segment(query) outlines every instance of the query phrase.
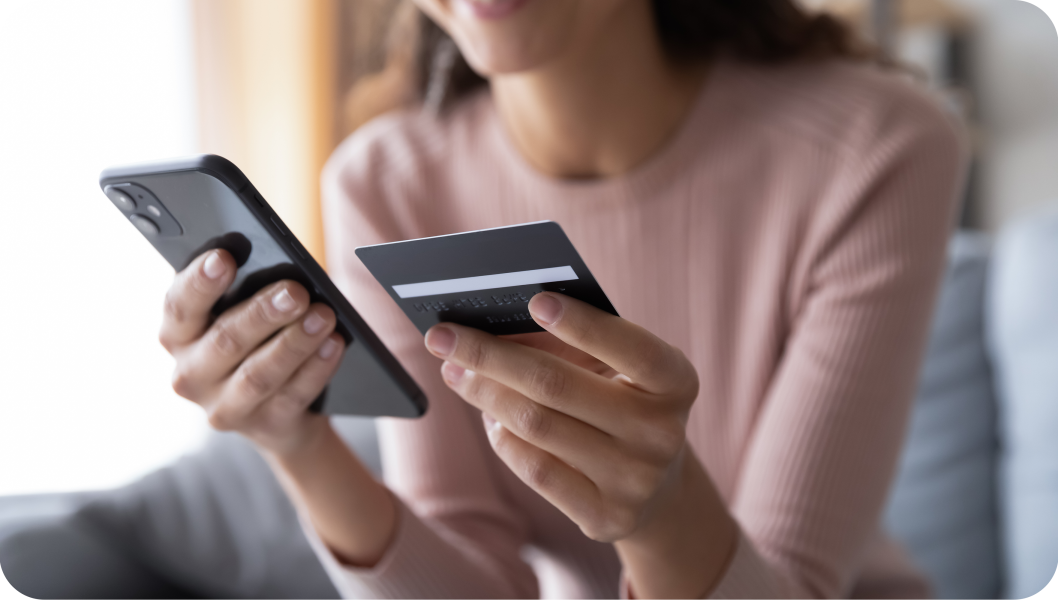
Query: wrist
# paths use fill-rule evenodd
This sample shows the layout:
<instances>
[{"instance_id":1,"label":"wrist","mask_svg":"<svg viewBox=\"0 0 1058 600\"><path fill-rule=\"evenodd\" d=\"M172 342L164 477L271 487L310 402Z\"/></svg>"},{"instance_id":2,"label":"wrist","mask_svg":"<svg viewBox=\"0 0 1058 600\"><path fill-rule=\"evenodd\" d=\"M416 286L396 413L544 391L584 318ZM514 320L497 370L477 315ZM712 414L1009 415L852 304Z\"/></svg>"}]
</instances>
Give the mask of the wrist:
<instances>
[{"instance_id":1,"label":"wrist","mask_svg":"<svg viewBox=\"0 0 1058 600\"><path fill-rule=\"evenodd\" d=\"M738 539L738 527L708 475L691 450L687 449L674 482L654 508L650 518L631 536L615 543L630 585L637 595L643 597L703 597L712 591L723 576Z\"/></svg>"},{"instance_id":2,"label":"wrist","mask_svg":"<svg viewBox=\"0 0 1058 600\"><path fill-rule=\"evenodd\" d=\"M305 429L309 436L300 443L290 445L282 451L267 450L267 459L275 465L288 492L310 519L320 539L341 563L359 567L369 568L376 564L390 544L396 530L397 504L393 496L358 459L330 424L329 419L320 417L321 423Z\"/></svg>"},{"instance_id":3,"label":"wrist","mask_svg":"<svg viewBox=\"0 0 1058 600\"><path fill-rule=\"evenodd\" d=\"M333 442L338 438L328 418L318 415L306 416L305 421L297 431L286 438L277 442L266 444L259 444L267 455L284 467L292 467L312 461Z\"/></svg>"}]
</instances>

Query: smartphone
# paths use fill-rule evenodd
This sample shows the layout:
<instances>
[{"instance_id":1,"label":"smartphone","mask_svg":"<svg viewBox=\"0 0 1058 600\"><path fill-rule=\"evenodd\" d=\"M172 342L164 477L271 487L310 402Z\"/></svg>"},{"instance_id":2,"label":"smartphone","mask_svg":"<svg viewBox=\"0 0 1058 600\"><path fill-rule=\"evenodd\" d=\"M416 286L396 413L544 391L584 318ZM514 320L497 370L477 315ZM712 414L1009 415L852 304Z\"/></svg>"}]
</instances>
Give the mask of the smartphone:
<instances>
[{"instance_id":1,"label":"smartphone","mask_svg":"<svg viewBox=\"0 0 1058 600\"><path fill-rule=\"evenodd\" d=\"M348 344L338 370L320 397L309 407L312 411L335 415L418 417L426 413L427 401L419 387L368 326L241 171L231 162L217 155L201 155L168 161L115 167L104 170L99 177L100 188L121 213L178 272L184 269L200 254L220 247L232 254L238 266L235 280L211 310L215 316L248 298L267 285L285 279L297 281L307 289L313 302L326 303L337 315L336 330Z\"/></svg>"}]
</instances>

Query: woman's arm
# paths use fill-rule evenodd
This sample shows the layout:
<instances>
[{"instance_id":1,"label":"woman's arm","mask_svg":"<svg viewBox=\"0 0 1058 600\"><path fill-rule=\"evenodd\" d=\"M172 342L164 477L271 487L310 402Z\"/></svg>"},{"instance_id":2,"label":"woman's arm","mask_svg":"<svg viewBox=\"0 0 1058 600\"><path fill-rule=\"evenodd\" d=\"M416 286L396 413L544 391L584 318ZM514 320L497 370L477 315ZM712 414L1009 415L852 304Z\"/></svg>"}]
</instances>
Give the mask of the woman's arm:
<instances>
[{"instance_id":1,"label":"woman's arm","mask_svg":"<svg viewBox=\"0 0 1058 600\"><path fill-rule=\"evenodd\" d=\"M396 525L396 507L391 495L374 477L339 437L331 426L320 428L310 443L289 453L268 455L270 461L303 506L324 544L345 564L370 567L376 564L390 544Z\"/></svg>"},{"instance_id":2,"label":"woman's arm","mask_svg":"<svg viewBox=\"0 0 1058 600\"><path fill-rule=\"evenodd\" d=\"M905 98L900 112L889 116L873 141L839 175L831 197L819 201L811 246L804 250L810 264L782 358L745 453L731 508L742 529L744 546L716 593L792 597L835 597L848 594L880 527L881 515L900 452L952 225L955 204L962 187L965 162L961 140L947 117L919 98L913 104Z\"/></svg>"},{"instance_id":3,"label":"woman's arm","mask_svg":"<svg viewBox=\"0 0 1058 600\"><path fill-rule=\"evenodd\" d=\"M496 477L496 458L489 451L476 414L442 384L438 369L440 362L423 350L422 337L354 255L357 246L407 238L393 212L402 211L401 202L429 197L425 190L406 189L416 178L394 174L381 138L392 139L401 117L387 117L367 125L336 151L323 175L324 223L326 230L328 270L333 280L422 388L431 405L423 419L378 419L386 486L377 483L332 431L320 437L318 446L273 460L298 508L309 539L341 594L353 597L532 597L539 594L535 575L520 553L530 534L524 516L510 503ZM411 157L402 153L398 162L406 167Z\"/></svg>"}]
</instances>

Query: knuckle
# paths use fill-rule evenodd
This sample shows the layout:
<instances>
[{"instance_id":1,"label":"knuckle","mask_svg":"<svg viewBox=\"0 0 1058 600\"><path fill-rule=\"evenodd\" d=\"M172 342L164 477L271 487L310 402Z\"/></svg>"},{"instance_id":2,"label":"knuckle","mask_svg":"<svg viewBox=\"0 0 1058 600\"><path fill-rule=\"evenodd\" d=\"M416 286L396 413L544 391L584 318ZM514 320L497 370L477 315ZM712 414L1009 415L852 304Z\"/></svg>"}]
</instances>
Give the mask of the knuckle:
<instances>
[{"instance_id":1,"label":"knuckle","mask_svg":"<svg viewBox=\"0 0 1058 600\"><path fill-rule=\"evenodd\" d=\"M195 269L194 273L190 273L187 282L190 289L196 293L202 295L208 295L212 293L212 281L208 279L202 274L200 269Z\"/></svg>"},{"instance_id":2,"label":"knuckle","mask_svg":"<svg viewBox=\"0 0 1058 600\"><path fill-rule=\"evenodd\" d=\"M311 403L308 394L299 393L292 390L285 390L276 394L271 401L275 406L295 409L300 409Z\"/></svg>"},{"instance_id":3,"label":"knuckle","mask_svg":"<svg viewBox=\"0 0 1058 600\"><path fill-rule=\"evenodd\" d=\"M597 524L581 527L584 534L591 540L602 543L612 543L620 539L612 530L612 528L604 521Z\"/></svg>"},{"instance_id":4,"label":"knuckle","mask_svg":"<svg viewBox=\"0 0 1058 600\"><path fill-rule=\"evenodd\" d=\"M284 280L257 293L248 307L248 319L254 323L265 325L290 321L300 315L306 307L306 302L302 301L308 294L300 284L292 281ZM273 304L274 300L283 290L287 291L295 303L295 308L291 310L281 311Z\"/></svg>"},{"instance_id":5,"label":"knuckle","mask_svg":"<svg viewBox=\"0 0 1058 600\"><path fill-rule=\"evenodd\" d=\"M681 452L686 442L686 433L683 425L668 418L665 423L652 427L648 437L653 455L665 462L669 462Z\"/></svg>"},{"instance_id":6,"label":"knuckle","mask_svg":"<svg viewBox=\"0 0 1058 600\"><path fill-rule=\"evenodd\" d=\"M630 507L621 505L612 509L608 518L607 530L609 538L614 541L622 539L632 534L637 527L638 517L637 513Z\"/></svg>"},{"instance_id":7,"label":"knuckle","mask_svg":"<svg viewBox=\"0 0 1058 600\"><path fill-rule=\"evenodd\" d=\"M554 420L542 408L530 401L517 410L514 421L518 431L525 440L529 441L539 441L547 438Z\"/></svg>"},{"instance_id":8,"label":"knuckle","mask_svg":"<svg viewBox=\"0 0 1058 600\"><path fill-rule=\"evenodd\" d=\"M173 391L178 395L186 399L193 400L194 392L193 378L186 368L178 365L173 374L171 384Z\"/></svg>"},{"instance_id":9,"label":"knuckle","mask_svg":"<svg viewBox=\"0 0 1058 600\"><path fill-rule=\"evenodd\" d=\"M488 436L489 442L496 454L508 461L513 458L510 445L510 436L512 435L508 429L504 428L500 428L495 434ZM511 471L516 473L515 467L511 466ZM507 464L513 464L512 461Z\"/></svg>"},{"instance_id":10,"label":"knuckle","mask_svg":"<svg viewBox=\"0 0 1058 600\"><path fill-rule=\"evenodd\" d=\"M176 293L174 288L170 288L166 294L163 301L163 316L165 320L177 325L185 323L188 319L186 311L182 305L176 297Z\"/></svg>"},{"instance_id":11,"label":"knuckle","mask_svg":"<svg viewBox=\"0 0 1058 600\"><path fill-rule=\"evenodd\" d=\"M642 343L639 348L638 361L642 364L645 371L652 373L671 371L673 366L673 358L672 347L665 343L659 340L653 340L651 341Z\"/></svg>"},{"instance_id":12,"label":"knuckle","mask_svg":"<svg viewBox=\"0 0 1058 600\"><path fill-rule=\"evenodd\" d=\"M211 412L208 417L208 424L214 429L220 431L231 431L235 429L235 424L227 411L220 409Z\"/></svg>"},{"instance_id":13,"label":"knuckle","mask_svg":"<svg viewBox=\"0 0 1058 600\"><path fill-rule=\"evenodd\" d=\"M605 520L603 512L600 507L596 506L590 509L579 521L579 527L586 537L595 541L604 542L610 541L605 539L604 528Z\"/></svg>"},{"instance_id":14,"label":"knuckle","mask_svg":"<svg viewBox=\"0 0 1058 600\"><path fill-rule=\"evenodd\" d=\"M471 370L480 370L486 363L488 359L488 351L485 344L478 340L466 340L463 345L463 354L464 358Z\"/></svg>"},{"instance_id":15,"label":"knuckle","mask_svg":"<svg viewBox=\"0 0 1058 600\"><path fill-rule=\"evenodd\" d=\"M625 482L624 489L627 500L634 505L642 505L652 498L659 487L664 476L663 472L652 464L636 464L626 465L624 478Z\"/></svg>"},{"instance_id":16,"label":"knuckle","mask_svg":"<svg viewBox=\"0 0 1058 600\"><path fill-rule=\"evenodd\" d=\"M539 490L548 488L554 480L554 475L551 466L548 461L541 457L533 457L525 460L522 467L523 480L532 488Z\"/></svg>"},{"instance_id":17,"label":"knuckle","mask_svg":"<svg viewBox=\"0 0 1058 600\"><path fill-rule=\"evenodd\" d=\"M581 526L581 530L586 536L595 541L605 543L613 543L629 536L635 531L637 522L636 513L629 508L621 506L613 506L601 509L589 518L586 523Z\"/></svg>"},{"instance_id":18,"label":"knuckle","mask_svg":"<svg viewBox=\"0 0 1058 600\"><path fill-rule=\"evenodd\" d=\"M172 354L176 347L175 339L173 340L170 333L163 327L158 334L158 341L163 348L169 353Z\"/></svg>"},{"instance_id":19,"label":"knuckle","mask_svg":"<svg viewBox=\"0 0 1058 600\"><path fill-rule=\"evenodd\" d=\"M255 366L248 366L244 365L238 372L237 389L243 393L252 397L264 397L268 395L273 391L275 384L267 374L266 376L266 370Z\"/></svg>"},{"instance_id":20,"label":"knuckle","mask_svg":"<svg viewBox=\"0 0 1058 600\"><path fill-rule=\"evenodd\" d=\"M700 384L697 371L681 349L677 347L671 347L673 354L673 359L679 367L680 379L684 384L684 396L692 403L697 398Z\"/></svg>"},{"instance_id":21,"label":"knuckle","mask_svg":"<svg viewBox=\"0 0 1058 600\"><path fill-rule=\"evenodd\" d=\"M271 296L276 292L272 294L258 294L248 306L246 317L249 322L259 324L269 324L276 320L277 311L273 308Z\"/></svg>"},{"instance_id":22,"label":"knuckle","mask_svg":"<svg viewBox=\"0 0 1058 600\"><path fill-rule=\"evenodd\" d=\"M669 346L671 352L674 360L682 364L690 366L690 362L686 355L681 348L674 346Z\"/></svg>"},{"instance_id":23,"label":"knuckle","mask_svg":"<svg viewBox=\"0 0 1058 600\"><path fill-rule=\"evenodd\" d=\"M479 377L470 377L468 381L465 379L464 388L462 394L465 399L475 402L478 406L493 405L497 399L497 391L485 378Z\"/></svg>"},{"instance_id":24,"label":"knuckle","mask_svg":"<svg viewBox=\"0 0 1058 600\"><path fill-rule=\"evenodd\" d=\"M292 334L289 329L281 334L278 338L274 353L275 361L277 365L288 365L299 364L304 361L309 354L316 348L318 344L313 344L313 340L302 335Z\"/></svg>"},{"instance_id":25,"label":"knuckle","mask_svg":"<svg viewBox=\"0 0 1058 600\"><path fill-rule=\"evenodd\" d=\"M210 344L219 355L226 357L231 357L243 355L245 349L243 344L234 330L230 320L224 320L217 323L210 329Z\"/></svg>"},{"instance_id":26,"label":"knuckle","mask_svg":"<svg viewBox=\"0 0 1058 600\"><path fill-rule=\"evenodd\" d=\"M547 404L551 404L565 396L568 386L568 376L560 370L543 366L533 368L529 375L529 389L533 398Z\"/></svg>"},{"instance_id":27,"label":"knuckle","mask_svg":"<svg viewBox=\"0 0 1058 600\"><path fill-rule=\"evenodd\" d=\"M570 319L568 325L569 329L569 333L577 346L582 347L591 346L594 342L597 336L597 325L593 319L586 318L582 318Z\"/></svg>"}]
</instances>

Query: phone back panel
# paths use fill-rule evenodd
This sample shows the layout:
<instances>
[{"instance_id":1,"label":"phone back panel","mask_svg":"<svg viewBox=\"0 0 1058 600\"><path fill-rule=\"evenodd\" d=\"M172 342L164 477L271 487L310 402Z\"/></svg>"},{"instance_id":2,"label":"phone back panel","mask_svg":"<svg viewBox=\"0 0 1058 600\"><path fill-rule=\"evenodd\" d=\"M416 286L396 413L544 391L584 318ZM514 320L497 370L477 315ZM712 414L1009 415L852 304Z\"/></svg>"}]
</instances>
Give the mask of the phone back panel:
<instances>
[{"instance_id":1,"label":"phone back panel","mask_svg":"<svg viewBox=\"0 0 1058 600\"><path fill-rule=\"evenodd\" d=\"M118 208L129 220L153 219L160 230L141 233L178 272L207 250L222 248L231 253L239 266L235 280L213 309L215 316L248 298L267 285L285 279L298 281L308 290L313 302L324 302L336 310L337 320L336 330L346 339L347 347L339 369L314 409L329 414L416 417L424 413L427 402L416 384L371 331L314 260L287 229L241 172L230 161L208 155L187 160L108 169L100 177L101 188L113 187L131 196L135 208Z\"/></svg>"}]
</instances>

